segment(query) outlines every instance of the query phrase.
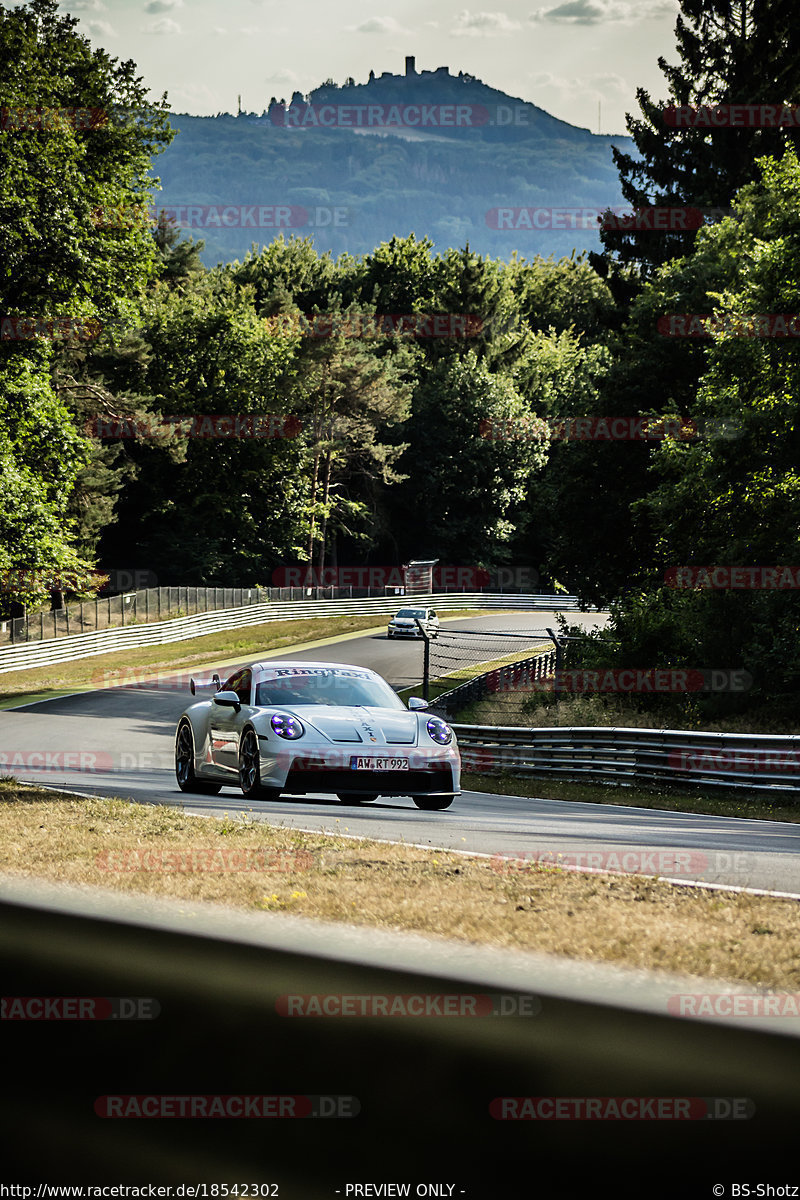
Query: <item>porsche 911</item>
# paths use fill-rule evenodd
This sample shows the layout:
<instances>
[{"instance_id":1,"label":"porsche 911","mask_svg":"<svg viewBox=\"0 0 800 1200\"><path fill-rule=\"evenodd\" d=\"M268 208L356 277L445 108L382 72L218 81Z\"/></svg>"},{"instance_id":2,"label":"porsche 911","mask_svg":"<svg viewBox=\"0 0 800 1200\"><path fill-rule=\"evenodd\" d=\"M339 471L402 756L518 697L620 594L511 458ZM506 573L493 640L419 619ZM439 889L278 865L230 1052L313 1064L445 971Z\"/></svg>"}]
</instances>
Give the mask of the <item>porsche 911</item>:
<instances>
[{"instance_id":1,"label":"porsche 911","mask_svg":"<svg viewBox=\"0 0 800 1200\"><path fill-rule=\"evenodd\" d=\"M444 720L429 713L426 701L412 696L408 709L388 683L374 671L359 666L326 662L272 661L240 668L224 683L215 675L215 693L188 706L178 721L174 748L177 783L182 792L215 794L223 787L238 787L251 800L278 800L282 795L335 794L344 803L362 803L385 797L409 796L420 810L446 810L460 791L460 756L454 732Z\"/></svg>"}]
</instances>

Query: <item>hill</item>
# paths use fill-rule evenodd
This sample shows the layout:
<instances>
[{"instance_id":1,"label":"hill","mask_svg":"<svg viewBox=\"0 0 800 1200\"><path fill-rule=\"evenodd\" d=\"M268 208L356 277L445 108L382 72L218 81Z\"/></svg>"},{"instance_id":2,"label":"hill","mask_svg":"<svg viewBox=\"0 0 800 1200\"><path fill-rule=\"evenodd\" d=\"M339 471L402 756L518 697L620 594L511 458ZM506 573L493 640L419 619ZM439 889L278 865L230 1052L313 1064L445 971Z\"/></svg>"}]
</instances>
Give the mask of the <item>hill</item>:
<instances>
[{"instance_id":1,"label":"hill","mask_svg":"<svg viewBox=\"0 0 800 1200\"><path fill-rule=\"evenodd\" d=\"M177 114L170 121L179 134L155 164L164 189L156 198L193 236L205 239L204 261L209 265L232 260L284 233L313 237L318 250L362 254L395 235L429 236L439 250L468 244L478 252L498 257L569 254L574 249L598 249L596 211L623 203L610 147L632 147L629 137L597 135L559 120L540 108L447 68L416 73L413 59L407 59L405 76L387 73L364 84L324 84L305 97L296 93L289 102L273 99L263 112L205 117Z\"/></svg>"}]
</instances>

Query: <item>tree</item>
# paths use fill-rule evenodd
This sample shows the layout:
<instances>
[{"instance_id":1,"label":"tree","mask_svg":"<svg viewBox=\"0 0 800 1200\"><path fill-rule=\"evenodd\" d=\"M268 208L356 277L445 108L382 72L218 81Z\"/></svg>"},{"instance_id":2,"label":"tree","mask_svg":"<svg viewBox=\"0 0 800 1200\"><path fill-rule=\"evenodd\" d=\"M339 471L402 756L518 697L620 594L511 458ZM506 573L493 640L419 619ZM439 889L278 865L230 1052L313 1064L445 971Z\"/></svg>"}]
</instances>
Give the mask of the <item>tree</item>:
<instances>
[{"instance_id":1,"label":"tree","mask_svg":"<svg viewBox=\"0 0 800 1200\"><path fill-rule=\"evenodd\" d=\"M794 566L800 559L800 434L797 423L800 352L793 336L781 336L780 316L766 327L758 315L794 312L800 283L800 162L790 147L779 161L764 158L758 165L760 180L744 187L734 201L736 217L702 233L692 255L664 266L645 290L641 302L656 303L668 292L689 291L695 279L717 280L706 288L706 312L714 313L715 324L701 342L704 365L691 412L707 436L665 440L652 456L647 482L634 506L635 536L649 565L618 598L609 635L621 642L612 655L625 665L662 665L743 668L753 677L753 688L743 700L777 700L800 692L800 659L796 587L762 587L731 591L712 588L714 576L690 575L683 568ZM728 706L742 705L742 696L721 698Z\"/></svg>"},{"instance_id":2,"label":"tree","mask_svg":"<svg viewBox=\"0 0 800 1200\"><path fill-rule=\"evenodd\" d=\"M344 536L352 544L373 542L381 492L406 477L398 474L395 464L406 446L389 440L387 435L408 417L414 365L414 352L397 337L357 336L368 327L368 314L361 308L332 313L333 330L330 338L306 338L299 348L297 389L306 427L305 442L308 448L310 484L306 562L322 571L330 541L336 556L336 536Z\"/></svg>"},{"instance_id":3,"label":"tree","mask_svg":"<svg viewBox=\"0 0 800 1200\"><path fill-rule=\"evenodd\" d=\"M612 148L624 197L635 209L651 205L728 208L737 190L756 177L756 161L759 156L780 156L786 144L798 145L800 130L796 126L722 127L672 125L665 118L666 106L698 108L725 105L794 105L800 92L800 32L794 7L785 0L682 0L675 31L680 62L670 66L662 56L657 60L668 85L668 105L655 104L643 87L636 90L641 117L627 116L627 128L636 145L636 154ZM616 254L620 263L638 263L645 275L669 259L690 252L696 232L623 231L610 229L600 232L605 249ZM594 255L592 261L607 272L609 263Z\"/></svg>"},{"instance_id":4,"label":"tree","mask_svg":"<svg viewBox=\"0 0 800 1200\"><path fill-rule=\"evenodd\" d=\"M472 349L457 357L443 358L422 375L413 402L413 430L399 432L411 442L398 464L409 478L396 489L393 497L394 531L400 556L434 557L460 565L493 566L506 561L529 479L545 460L545 441L540 434L511 440L492 437L490 431L524 420L527 406L508 376L492 373Z\"/></svg>"},{"instance_id":5,"label":"tree","mask_svg":"<svg viewBox=\"0 0 800 1200\"><path fill-rule=\"evenodd\" d=\"M0 309L4 319L4 337L0 341L0 377L3 393L0 429L6 487L0 507L0 555L26 577L40 568L56 573L76 566L83 548L69 498L90 458L90 447L80 430L68 391L59 384L86 355L86 340L103 336L116 321L131 324L154 262L152 237L141 215L154 183L149 177L152 154L170 141L165 101L151 105L133 62L118 63L75 32L76 19L59 15L56 0L34 0L27 6L0 10L0 75L3 79L3 130L0 136ZM33 603L49 590L38 586L15 594L18 602ZM28 423L34 412L49 435L47 443ZM26 513L24 537L19 526L20 513Z\"/></svg>"},{"instance_id":6,"label":"tree","mask_svg":"<svg viewBox=\"0 0 800 1200\"><path fill-rule=\"evenodd\" d=\"M127 439L123 446L135 464L136 476L120 499L118 524L106 530L102 545L106 561L120 561L121 554L147 564L164 582L232 586L265 583L273 566L301 551L304 507L308 488L302 469L305 453L292 421L256 422L261 415L292 416L293 340L272 334L254 309L253 288L238 288L227 271L212 271L185 287L160 294L150 306L147 324L148 357L128 379L131 386L152 397L158 417L175 431L151 442L152 421L141 439ZM255 420L220 436L204 417L249 415Z\"/></svg>"}]
</instances>

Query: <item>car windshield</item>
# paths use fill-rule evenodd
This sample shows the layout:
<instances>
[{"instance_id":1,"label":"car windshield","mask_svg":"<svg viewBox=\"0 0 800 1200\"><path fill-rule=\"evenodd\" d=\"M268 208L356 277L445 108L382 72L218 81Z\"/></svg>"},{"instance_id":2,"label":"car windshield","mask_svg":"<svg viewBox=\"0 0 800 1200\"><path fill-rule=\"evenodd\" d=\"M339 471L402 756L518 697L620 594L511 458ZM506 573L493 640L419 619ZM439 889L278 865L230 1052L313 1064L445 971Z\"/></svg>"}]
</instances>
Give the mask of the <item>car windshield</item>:
<instances>
[{"instance_id":1,"label":"car windshield","mask_svg":"<svg viewBox=\"0 0 800 1200\"><path fill-rule=\"evenodd\" d=\"M256 693L256 705L269 707L315 705L384 707L405 710L405 706L391 687L383 680L366 672L345 669L323 668L280 668L258 683Z\"/></svg>"},{"instance_id":2,"label":"car windshield","mask_svg":"<svg viewBox=\"0 0 800 1200\"><path fill-rule=\"evenodd\" d=\"M426 611L419 609L401 609L396 615L397 617L406 618L417 618L424 619L426 616Z\"/></svg>"}]
</instances>

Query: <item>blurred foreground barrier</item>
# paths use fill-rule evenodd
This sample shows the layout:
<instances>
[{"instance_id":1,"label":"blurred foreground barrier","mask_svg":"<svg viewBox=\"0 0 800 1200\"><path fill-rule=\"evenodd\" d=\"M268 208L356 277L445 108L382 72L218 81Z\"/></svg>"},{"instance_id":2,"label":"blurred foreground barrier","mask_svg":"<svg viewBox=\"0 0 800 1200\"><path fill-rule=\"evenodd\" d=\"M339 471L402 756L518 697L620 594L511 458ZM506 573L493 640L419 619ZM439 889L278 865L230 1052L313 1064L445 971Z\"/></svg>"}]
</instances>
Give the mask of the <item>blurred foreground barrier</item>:
<instances>
[{"instance_id":1,"label":"blurred foreground barrier","mask_svg":"<svg viewBox=\"0 0 800 1200\"><path fill-rule=\"evenodd\" d=\"M704 991L732 994L728 985L654 979L646 974L346 926L13 879L0 879L0 955L3 963L3 1183L210 1185L249 1186L238 1194L317 1200L319 1197L410 1194L494 1199L522 1194L512 1180L535 1178L559 1181L552 1195L711 1196L713 1184L733 1180L791 1182L796 1177L796 1131L800 1120L798 1020L784 1017L689 1019L675 1012L675 993ZM297 997L500 995L503 1015L474 1016L292 1016ZM181 1098L324 1097L335 1107L301 1120L251 1114L227 1119L179 1116ZM30 997L147 998L146 1019L8 1019L31 1008ZM639 1119L575 1119L587 1098L605 1098ZM356 1183L408 1185L409 1191L348 1191ZM28 1009L9 1007L9 998L28 997Z\"/></svg>"}]
</instances>

